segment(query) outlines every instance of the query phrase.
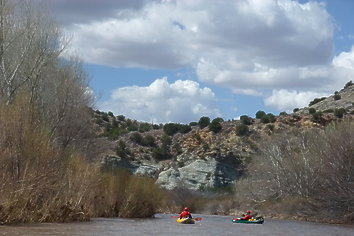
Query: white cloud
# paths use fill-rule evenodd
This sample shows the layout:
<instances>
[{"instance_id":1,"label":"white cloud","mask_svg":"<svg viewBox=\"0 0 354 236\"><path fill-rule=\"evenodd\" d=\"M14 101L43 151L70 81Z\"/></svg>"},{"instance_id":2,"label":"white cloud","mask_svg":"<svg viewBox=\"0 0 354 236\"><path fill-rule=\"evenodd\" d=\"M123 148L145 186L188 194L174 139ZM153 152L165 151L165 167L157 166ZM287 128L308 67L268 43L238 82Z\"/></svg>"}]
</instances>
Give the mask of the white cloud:
<instances>
[{"instance_id":1,"label":"white cloud","mask_svg":"<svg viewBox=\"0 0 354 236\"><path fill-rule=\"evenodd\" d=\"M283 99L282 104L271 97L294 95L294 91L300 91L295 94L297 106L301 106L301 102L317 94L327 94L339 89L354 75L353 50L334 55L333 36L335 26L323 3L312 1L302 4L298 1L288 0L226 0L222 1L208 0L169 0L153 1L148 4L141 0L135 10L119 8L107 18L94 22L73 24L65 30L75 35L72 42L73 50L79 49L84 60L89 63L123 67L156 68L172 68L193 67L199 80L211 84L228 88L233 92L256 96L263 96L265 90L274 90L272 96L265 101L267 105L280 108L287 107L286 103L295 105L292 99Z\"/></svg>"},{"instance_id":2,"label":"white cloud","mask_svg":"<svg viewBox=\"0 0 354 236\"><path fill-rule=\"evenodd\" d=\"M144 5L142 9L129 15L123 14L125 9L119 9L114 17L88 24L76 24L66 29L74 35L73 48L78 49L86 62L120 67L177 68L188 66L194 67L200 80L222 86L230 87L233 91L250 94L260 94L256 90L273 88L284 89L302 89L306 86L310 89L318 89L320 84L330 83L329 73L316 76L303 71L328 70L333 58L333 39L334 25L323 4L316 2L301 4L297 1L285 0L266 0L262 1L250 0L226 1L200 1L181 0L177 1L158 1Z\"/></svg>"},{"instance_id":3,"label":"white cloud","mask_svg":"<svg viewBox=\"0 0 354 236\"><path fill-rule=\"evenodd\" d=\"M291 112L295 108L301 108L307 106L308 106L309 102L315 98L323 97L324 96L328 96L328 94L318 93L314 92L292 91L282 89L280 90L273 90L272 95L266 98L264 103L268 106L273 107L279 110L284 111Z\"/></svg>"},{"instance_id":4,"label":"white cloud","mask_svg":"<svg viewBox=\"0 0 354 236\"><path fill-rule=\"evenodd\" d=\"M141 87L135 86L119 88L112 91L110 99L98 105L104 110L111 111L115 114L123 114L129 118L157 123L176 122L188 123L191 121L197 121L202 116L216 117L221 115L216 106L215 94L208 88L201 88L199 84L196 82L188 80L178 80L175 82L170 84L165 76L164 78L156 80L147 87Z\"/></svg>"}]
</instances>

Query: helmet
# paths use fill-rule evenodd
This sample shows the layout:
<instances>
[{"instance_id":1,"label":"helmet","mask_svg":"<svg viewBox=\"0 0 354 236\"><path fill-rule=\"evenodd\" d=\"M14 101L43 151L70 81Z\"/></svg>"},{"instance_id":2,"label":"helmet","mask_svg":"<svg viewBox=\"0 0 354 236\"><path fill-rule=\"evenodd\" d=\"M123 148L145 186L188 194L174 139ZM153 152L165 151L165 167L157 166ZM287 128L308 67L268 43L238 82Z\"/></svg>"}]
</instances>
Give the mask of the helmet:
<instances>
[{"instance_id":1,"label":"helmet","mask_svg":"<svg viewBox=\"0 0 354 236\"><path fill-rule=\"evenodd\" d=\"M188 211L190 210L186 207L185 206L184 211Z\"/></svg>"},{"instance_id":2,"label":"helmet","mask_svg":"<svg viewBox=\"0 0 354 236\"><path fill-rule=\"evenodd\" d=\"M247 213L248 214L252 213L248 210Z\"/></svg>"}]
</instances>

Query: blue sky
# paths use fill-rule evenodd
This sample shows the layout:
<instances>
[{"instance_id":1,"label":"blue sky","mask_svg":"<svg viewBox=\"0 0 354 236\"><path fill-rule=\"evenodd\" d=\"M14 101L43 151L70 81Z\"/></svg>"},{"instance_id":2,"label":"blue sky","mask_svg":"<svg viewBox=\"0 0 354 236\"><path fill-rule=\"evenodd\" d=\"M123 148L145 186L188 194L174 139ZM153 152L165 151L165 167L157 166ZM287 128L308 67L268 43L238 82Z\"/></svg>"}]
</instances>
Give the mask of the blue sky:
<instances>
[{"instance_id":1,"label":"blue sky","mask_svg":"<svg viewBox=\"0 0 354 236\"><path fill-rule=\"evenodd\" d=\"M78 54L84 62L84 67L90 77L90 85L96 97L96 109L111 111L116 115L124 115L129 118L155 123L176 122L186 123L199 120L200 116L221 117L226 120L233 119L245 114L252 116L259 110L276 114L282 111L291 112L294 108L307 106L310 101L317 97L327 96L342 88L347 81L354 79L354 15L354 0L299 1L285 0L137 0L104 0L49 0L49 6L66 33L72 37L69 53Z\"/></svg>"}]
</instances>

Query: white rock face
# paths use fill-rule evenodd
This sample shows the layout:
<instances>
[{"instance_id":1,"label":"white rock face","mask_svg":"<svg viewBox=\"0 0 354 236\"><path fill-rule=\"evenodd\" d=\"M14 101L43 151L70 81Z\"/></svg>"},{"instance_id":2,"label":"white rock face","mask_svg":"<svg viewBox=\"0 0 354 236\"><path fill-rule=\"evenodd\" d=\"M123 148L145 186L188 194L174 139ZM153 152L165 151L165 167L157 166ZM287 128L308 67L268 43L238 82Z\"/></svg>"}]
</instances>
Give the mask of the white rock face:
<instances>
[{"instance_id":1,"label":"white rock face","mask_svg":"<svg viewBox=\"0 0 354 236\"><path fill-rule=\"evenodd\" d=\"M201 190L209 188L220 187L224 186L231 183L239 177L239 174L237 170L231 166L217 161L213 158L206 160L196 160L185 166L180 168L175 169L171 168L167 170L160 172L159 177L158 175L157 183L163 188L170 190L177 188L185 188L193 190Z\"/></svg>"}]
</instances>

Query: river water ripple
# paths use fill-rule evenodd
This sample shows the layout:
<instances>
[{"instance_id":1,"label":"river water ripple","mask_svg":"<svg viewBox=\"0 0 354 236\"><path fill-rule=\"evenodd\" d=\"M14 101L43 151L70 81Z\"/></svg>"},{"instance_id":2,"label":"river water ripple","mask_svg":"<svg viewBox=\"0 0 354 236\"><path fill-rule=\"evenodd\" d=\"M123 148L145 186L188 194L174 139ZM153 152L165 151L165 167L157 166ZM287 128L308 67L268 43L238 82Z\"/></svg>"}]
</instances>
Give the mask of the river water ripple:
<instances>
[{"instance_id":1,"label":"river water ripple","mask_svg":"<svg viewBox=\"0 0 354 236\"><path fill-rule=\"evenodd\" d=\"M255 235L290 236L295 235L308 236L324 236L328 235L333 236L354 236L354 225L335 225L296 221L266 219L263 225L252 224L231 223L232 216L199 215L194 213L193 217L202 217L202 220L193 225L185 225L176 223L175 218L171 218L172 215L166 214L158 214L152 219L133 219L111 218L95 218L88 222L67 223L63 224L55 223L31 224L11 226L0 226L0 235L24 235L28 236L41 235L68 235L72 236L81 235L120 235L124 236L133 235L198 235L206 236L241 235Z\"/></svg>"}]
</instances>

